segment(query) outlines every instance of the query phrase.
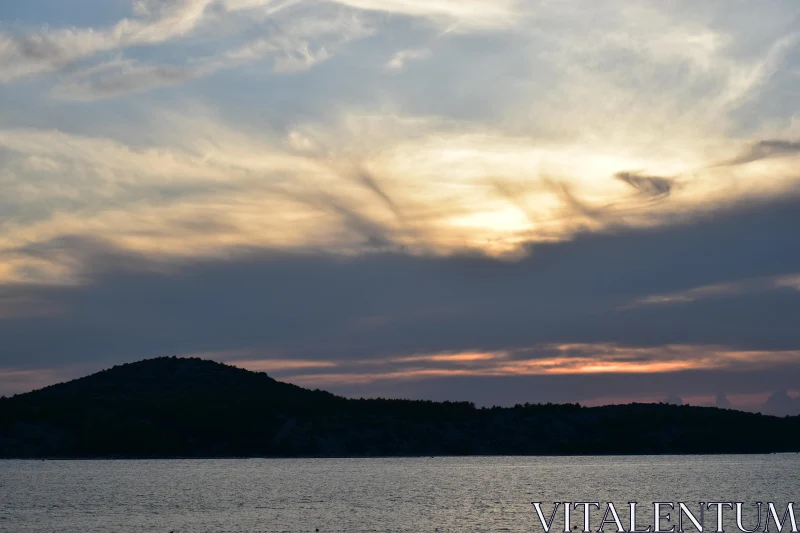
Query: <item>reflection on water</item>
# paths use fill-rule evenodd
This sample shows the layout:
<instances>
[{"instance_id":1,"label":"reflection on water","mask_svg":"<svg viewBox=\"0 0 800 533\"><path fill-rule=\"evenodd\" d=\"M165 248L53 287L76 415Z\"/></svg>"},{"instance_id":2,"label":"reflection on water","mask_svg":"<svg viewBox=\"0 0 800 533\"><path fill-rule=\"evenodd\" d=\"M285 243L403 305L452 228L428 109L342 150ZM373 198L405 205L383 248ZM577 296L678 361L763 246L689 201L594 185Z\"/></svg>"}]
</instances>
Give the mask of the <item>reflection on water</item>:
<instances>
[{"instance_id":1,"label":"reflection on water","mask_svg":"<svg viewBox=\"0 0 800 533\"><path fill-rule=\"evenodd\" d=\"M542 501L548 511L555 501L613 501L627 522L627 501L642 501L640 525L652 523L650 502L745 501L772 501L783 504L796 498L800 482L800 454L759 456L558 457L418 458L396 459L208 460L113 461L0 461L0 531L48 533L233 532L290 531L351 532L542 531L531 502ZM583 525L577 510L571 523Z\"/></svg>"}]
</instances>

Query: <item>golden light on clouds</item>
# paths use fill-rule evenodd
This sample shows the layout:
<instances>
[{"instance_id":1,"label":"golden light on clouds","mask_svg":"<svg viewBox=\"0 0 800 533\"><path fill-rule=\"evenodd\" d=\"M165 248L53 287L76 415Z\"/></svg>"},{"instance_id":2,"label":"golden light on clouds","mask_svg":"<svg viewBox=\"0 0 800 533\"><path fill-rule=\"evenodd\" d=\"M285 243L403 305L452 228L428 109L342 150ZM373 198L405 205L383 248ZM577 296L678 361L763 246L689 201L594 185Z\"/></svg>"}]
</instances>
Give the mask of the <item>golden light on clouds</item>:
<instances>
[{"instance_id":1,"label":"golden light on clouds","mask_svg":"<svg viewBox=\"0 0 800 533\"><path fill-rule=\"evenodd\" d=\"M655 347L629 347L612 344L565 344L538 346L530 349L495 352L467 352L424 354L360 360L338 359L334 361L292 360L272 359L247 361L238 359L235 354L216 354L225 360L244 368L274 373L282 379L303 386L320 387L347 384L365 384L378 382L461 377L503 377L605 374L652 374L694 371L733 370L738 372L785 364L791 364L800 360L800 351L745 351L713 346L693 345L671 345Z\"/></svg>"},{"instance_id":2,"label":"golden light on clouds","mask_svg":"<svg viewBox=\"0 0 800 533\"><path fill-rule=\"evenodd\" d=\"M0 129L5 220L0 230L0 274L4 281L64 281L74 268L48 264L14 252L20 247L68 236L87 236L158 257L224 254L238 247L325 249L343 254L399 246L413 253L446 254L466 249L495 255L514 254L526 243L569 239L576 231L666 224L705 212L707 208L797 190L798 140L800 125L792 110L744 129L737 116L757 106L766 91L784 90L778 77L797 46L798 33L778 31L755 52L740 55L736 42L760 28L720 28L667 6L621 4L619 9L588 14L581 4L504 1L339 0L315 6L302 2L188 0L135 9L128 17L91 28L41 29L26 35L31 42L50 42L55 56L26 57L23 35L2 34L8 44L0 54L7 84L60 71L69 61L97 61L64 76L44 98L82 100L90 128L3 125ZM339 57L362 65L363 83L379 92L369 104L356 94L277 95L299 111L291 114L258 98L250 103L270 120L246 120L225 110L234 102L194 99L182 106L161 100L138 102L142 118L109 124L103 117L114 105L94 105L96 99L129 98L159 86L175 92L199 79L272 61L261 82L316 69ZM272 24L282 31L174 65L146 64L129 57L105 61L96 54L138 46L163 47L187 38L201 39L217 24L221 35L233 36L241 15ZM380 40L390 26L385 14L422 21L414 47L387 50L369 71L364 39ZM448 46L478 36L509 52L506 56L459 56ZM438 65L454 78L431 78L432 93L418 102L420 77L413 70ZM774 138L784 146L745 161L747 152ZM657 195L644 181L614 179L621 174L664 180ZM464 96L475 93L492 105L474 113ZM465 60L474 66L449 72ZM776 13L762 25L779 24Z\"/></svg>"},{"instance_id":3,"label":"golden light on clouds","mask_svg":"<svg viewBox=\"0 0 800 533\"><path fill-rule=\"evenodd\" d=\"M505 353L491 353L469 352L462 353L425 355L417 355L398 358L391 361L396 362L405 363L422 362L466 363L478 361L489 361L505 357Z\"/></svg>"},{"instance_id":4,"label":"golden light on clouds","mask_svg":"<svg viewBox=\"0 0 800 533\"><path fill-rule=\"evenodd\" d=\"M182 146L139 148L103 139L32 130L0 132L0 146L13 155L5 171L9 196L30 205L64 205L41 216L13 216L0 235L4 280L21 279L19 262L33 259L16 257L13 250L27 243L44 242L66 235L90 235L142 253L161 255L205 255L240 246L287 248L323 247L343 251L370 245L401 245L412 251L442 253L463 249L481 250L493 254L513 253L521 243L567 239L574 231L617 224L644 226L668 222L676 216L687 217L709 203L723 204L750 195L774 194L794 184L788 168L798 157L791 154L729 170L738 186L720 186L711 157L688 173L685 161L666 162L611 156L587 144L536 148L537 141L495 136L431 136L425 123L420 132L431 140L399 144L390 140L378 146L337 156L338 146L314 155L292 149L288 141L246 140L243 135L207 122L205 127L213 140L182 138ZM664 198L654 199L613 176L627 169L645 176L661 176L671 186ZM49 267L54 278L66 275L63 265ZM366 171L369 181L364 181L357 173Z\"/></svg>"}]
</instances>

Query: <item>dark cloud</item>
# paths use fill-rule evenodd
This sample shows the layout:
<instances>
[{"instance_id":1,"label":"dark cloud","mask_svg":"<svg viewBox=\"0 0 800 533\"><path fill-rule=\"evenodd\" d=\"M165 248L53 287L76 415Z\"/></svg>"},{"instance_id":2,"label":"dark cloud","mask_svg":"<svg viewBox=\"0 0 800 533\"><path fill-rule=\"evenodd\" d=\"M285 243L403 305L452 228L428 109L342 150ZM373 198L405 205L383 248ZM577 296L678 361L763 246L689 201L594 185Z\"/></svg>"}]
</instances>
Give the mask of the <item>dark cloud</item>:
<instances>
[{"instance_id":1,"label":"dark cloud","mask_svg":"<svg viewBox=\"0 0 800 533\"><path fill-rule=\"evenodd\" d=\"M674 186L674 180L670 178L655 176L644 175L640 173L627 171L615 174L614 178L627 184L637 190L640 194L657 199L662 199L670 195Z\"/></svg>"},{"instance_id":2,"label":"dark cloud","mask_svg":"<svg viewBox=\"0 0 800 533\"><path fill-rule=\"evenodd\" d=\"M605 209L591 206L577 197L573 192L572 188L568 184L561 182L559 183L554 183L553 186L556 195L560 198L568 213L580 215L593 220L602 221L606 219L608 214Z\"/></svg>"},{"instance_id":3,"label":"dark cloud","mask_svg":"<svg viewBox=\"0 0 800 533\"><path fill-rule=\"evenodd\" d=\"M762 412L778 416L789 416L800 415L800 398L794 398L790 396L785 389L777 391L770 396L762 407Z\"/></svg>"},{"instance_id":4,"label":"dark cloud","mask_svg":"<svg viewBox=\"0 0 800 533\"><path fill-rule=\"evenodd\" d=\"M356 181L368 190L372 192L395 216L399 221L403 221L405 217L397 204L378 181L374 175L361 168L356 175Z\"/></svg>"},{"instance_id":5,"label":"dark cloud","mask_svg":"<svg viewBox=\"0 0 800 533\"><path fill-rule=\"evenodd\" d=\"M724 165L739 165L779 156L796 154L800 154L800 142L796 142L781 140L767 140L756 143L739 156L721 164Z\"/></svg>"},{"instance_id":6,"label":"dark cloud","mask_svg":"<svg viewBox=\"0 0 800 533\"><path fill-rule=\"evenodd\" d=\"M537 244L521 259L510 261L463 253L445 257L412 255L390 250L344 257L319 252L293 253L271 250L241 250L224 258L165 262L120 250L101 241L73 238L20 248L13 253L76 266L84 283L74 286L13 285L0 288L0 302L28 301L26 314L0 313L0 367L44 367L75 363L107 364L159 355L254 350L265 357L350 360L447 351L524 349L550 343L615 343L627 346L718 345L751 350L800 350L796 318L800 312L800 291L784 286L743 293L712 295L699 300L631 308L631 303L654 294L667 294L707 285L800 273L800 199L791 198L778 201L740 205L665 227L583 233L568 242ZM705 391L741 392L747 379L760 380L761 391L775 387L764 372L745 374L730 383L705 379ZM674 372L661 390L690 394L673 383L681 375ZM615 383L610 377L594 375L585 378L601 388ZM798 374L791 365L776 374L782 381ZM551 380L529 377L531 383L559 383L553 376ZM377 229L376 237L391 243L391 237ZM560 397L549 385L541 391ZM35 305L45 306L48 312L36 313ZM549 356L544 350L527 357Z\"/></svg>"},{"instance_id":7,"label":"dark cloud","mask_svg":"<svg viewBox=\"0 0 800 533\"><path fill-rule=\"evenodd\" d=\"M729 409L733 407L730 401L725 393L719 392L721 393L717 393L715 400L715 406L719 408Z\"/></svg>"}]
</instances>

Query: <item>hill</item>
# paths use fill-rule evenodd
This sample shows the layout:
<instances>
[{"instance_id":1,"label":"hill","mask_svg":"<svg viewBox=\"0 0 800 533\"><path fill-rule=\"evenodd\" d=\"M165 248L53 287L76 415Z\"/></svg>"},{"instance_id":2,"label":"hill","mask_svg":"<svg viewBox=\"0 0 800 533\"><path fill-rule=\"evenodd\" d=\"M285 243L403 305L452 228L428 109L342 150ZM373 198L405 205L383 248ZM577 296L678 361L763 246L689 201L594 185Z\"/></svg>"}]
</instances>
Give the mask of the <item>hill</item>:
<instances>
[{"instance_id":1,"label":"hill","mask_svg":"<svg viewBox=\"0 0 800 533\"><path fill-rule=\"evenodd\" d=\"M588 408L577 405L521 405L511 408L476 408L471 403L370 399L345 399L323 391L313 391L274 380L267 375L201 359L159 358L118 366L87 377L0 400L0 458L177 457L301 457L334 456L652 454L693 453L759 453L800 451L800 417L780 418L723 409L655 404L641 404Z\"/></svg>"}]
</instances>

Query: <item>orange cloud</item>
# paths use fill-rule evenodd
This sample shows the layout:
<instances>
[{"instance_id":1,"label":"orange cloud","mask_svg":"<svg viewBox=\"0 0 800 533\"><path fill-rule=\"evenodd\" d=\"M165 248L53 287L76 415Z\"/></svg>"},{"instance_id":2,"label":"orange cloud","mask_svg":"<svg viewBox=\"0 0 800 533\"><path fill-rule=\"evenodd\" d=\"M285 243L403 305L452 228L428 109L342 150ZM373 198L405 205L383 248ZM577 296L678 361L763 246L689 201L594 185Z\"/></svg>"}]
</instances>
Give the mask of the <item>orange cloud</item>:
<instances>
[{"instance_id":1,"label":"orange cloud","mask_svg":"<svg viewBox=\"0 0 800 533\"><path fill-rule=\"evenodd\" d=\"M648 374L696 370L753 369L798 361L800 351L742 351L713 346L670 345L658 347L628 347L603 343L599 344L573 344L537 346L531 349L505 352L475 352L424 354L378 360L330 362L327 368L338 367L336 373L314 372L298 372L283 376L286 380L302 385L319 386L361 384L391 380L407 380L449 377L488 377L589 374ZM322 363L300 361L290 362L267 362L277 370L302 370L324 367Z\"/></svg>"},{"instance_id":2,"label":"orange cloud","mask_svg":"<svg viewBox=\"0 0 800 533\"><path fill-rule=\"evenodd\" d=\"M505 358L507 354L503 352L489 352L485 353L477 352L464 352L462 353L436 354L434 355L418 355L394 359L391 361L404 363L409 362L444 362L461 363L479 361L487 361Z\"/></svg>"}]
</instances>

